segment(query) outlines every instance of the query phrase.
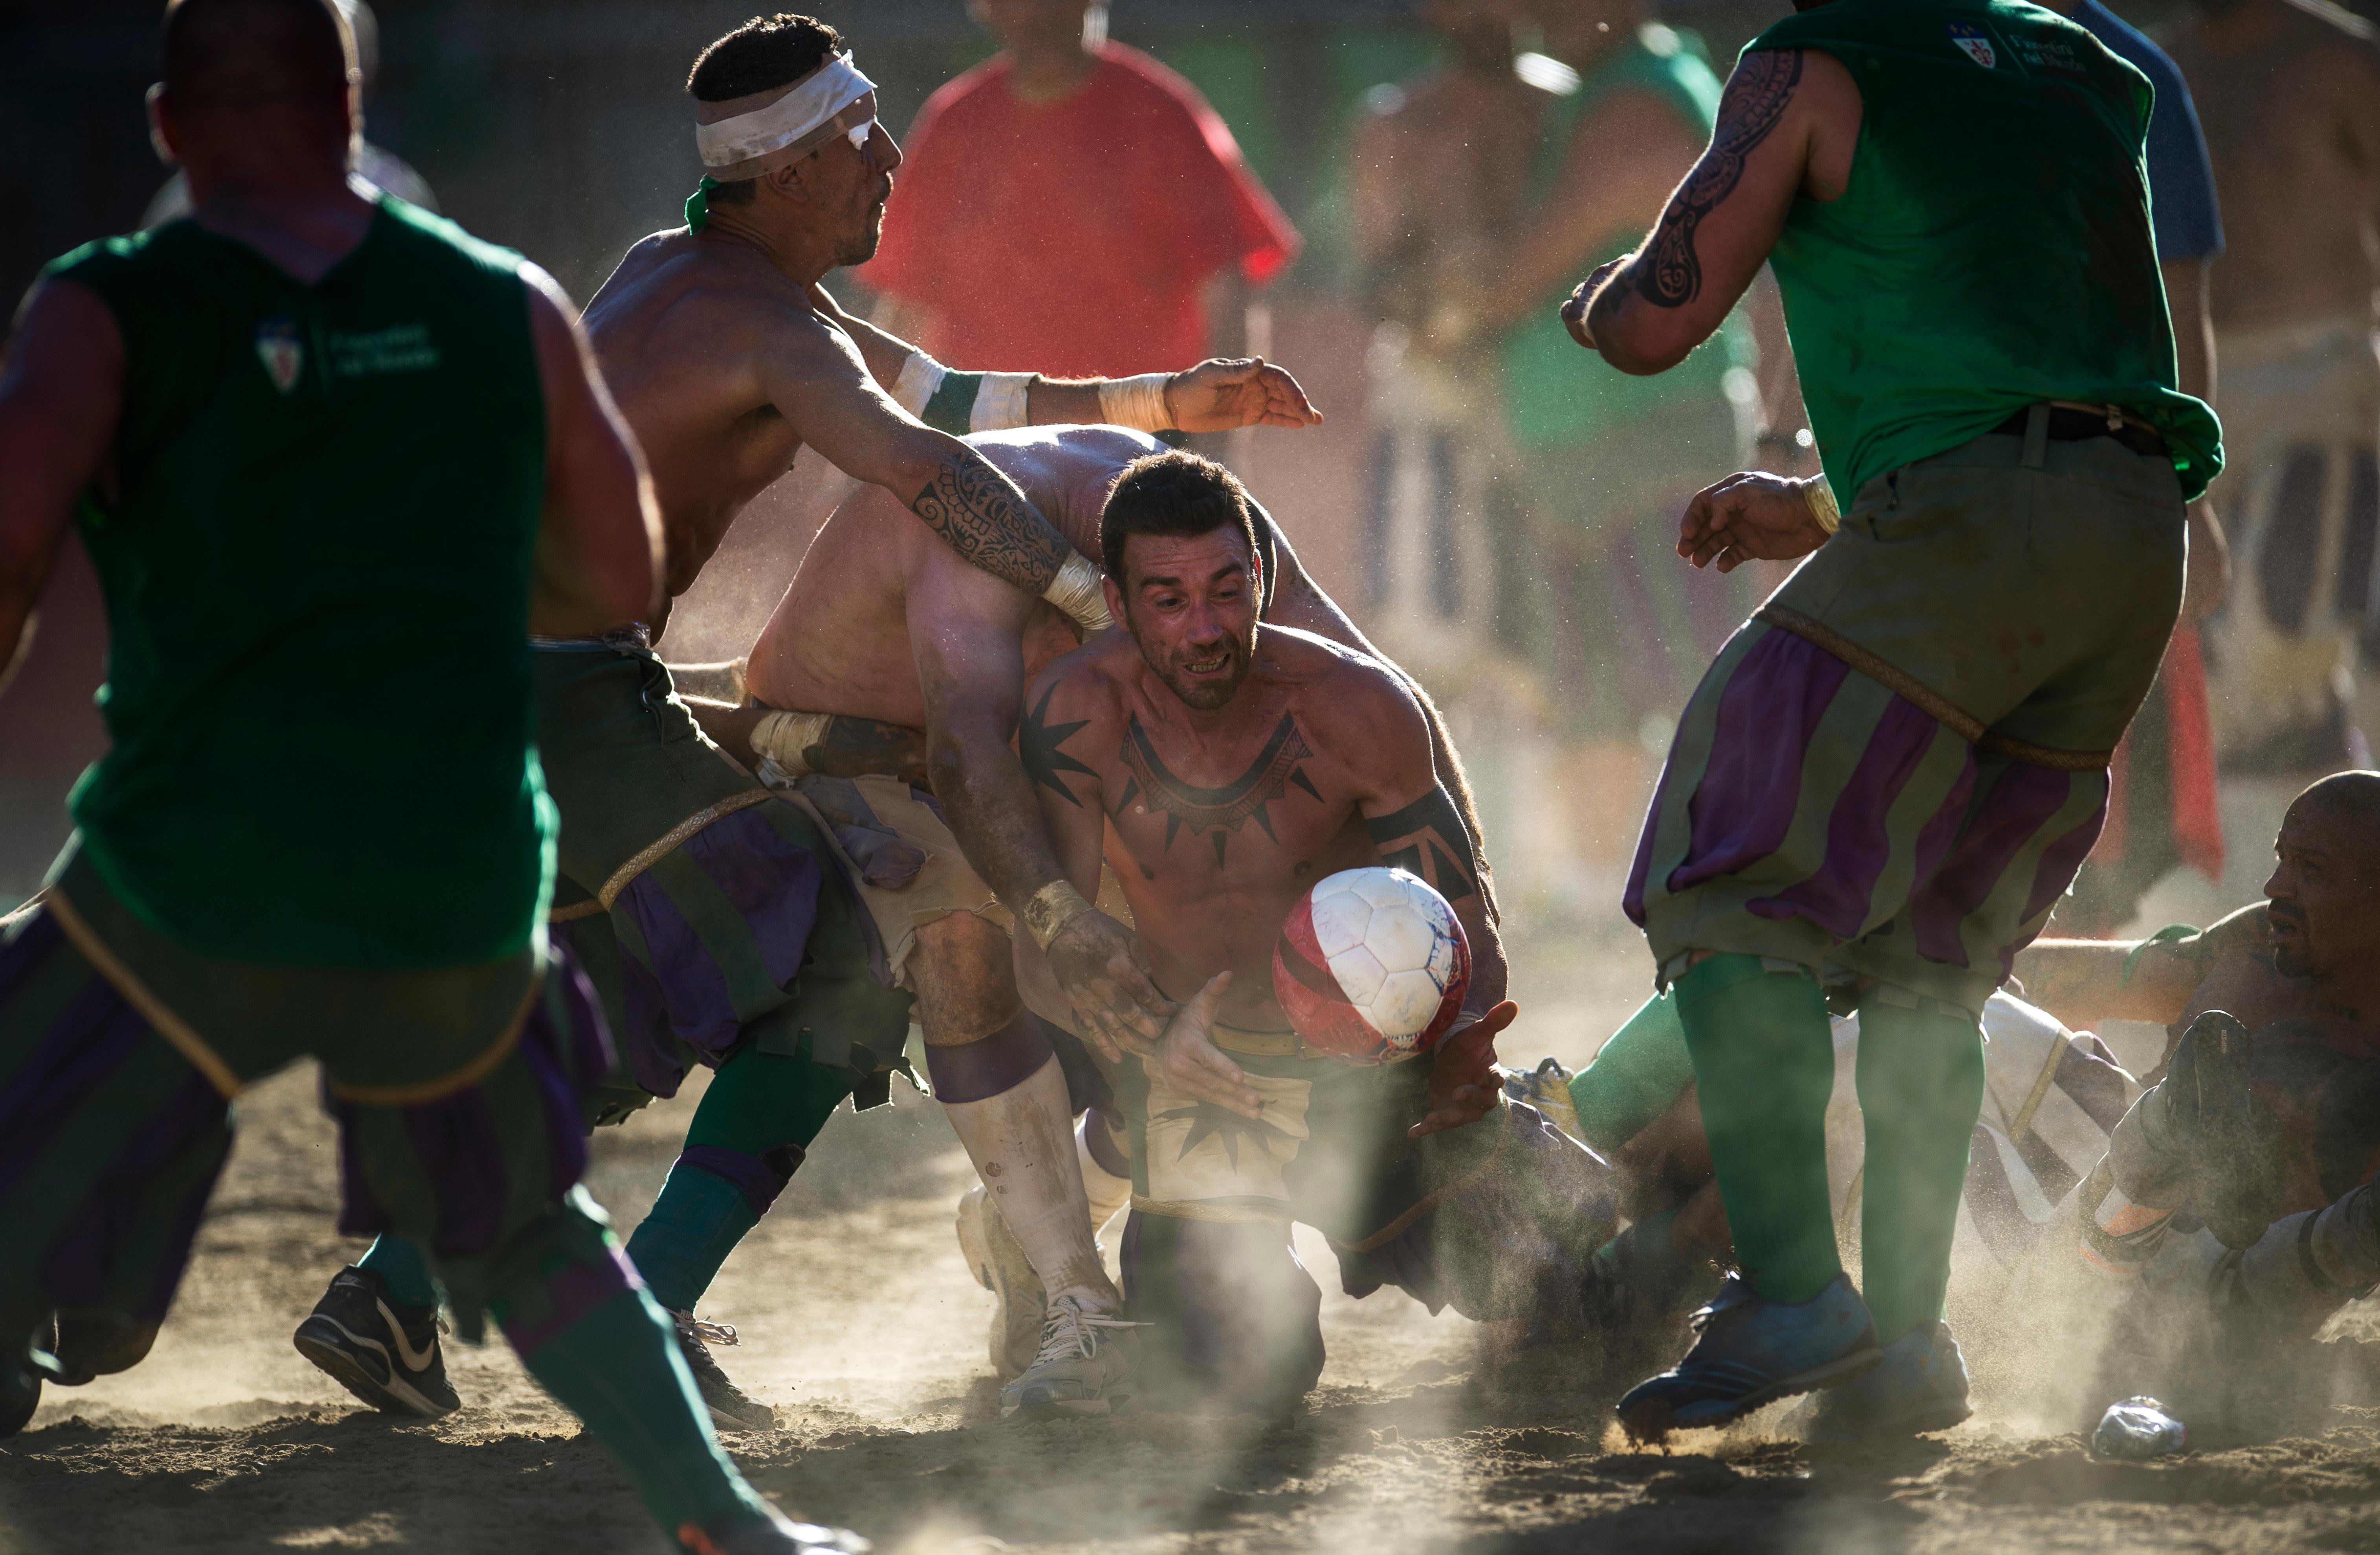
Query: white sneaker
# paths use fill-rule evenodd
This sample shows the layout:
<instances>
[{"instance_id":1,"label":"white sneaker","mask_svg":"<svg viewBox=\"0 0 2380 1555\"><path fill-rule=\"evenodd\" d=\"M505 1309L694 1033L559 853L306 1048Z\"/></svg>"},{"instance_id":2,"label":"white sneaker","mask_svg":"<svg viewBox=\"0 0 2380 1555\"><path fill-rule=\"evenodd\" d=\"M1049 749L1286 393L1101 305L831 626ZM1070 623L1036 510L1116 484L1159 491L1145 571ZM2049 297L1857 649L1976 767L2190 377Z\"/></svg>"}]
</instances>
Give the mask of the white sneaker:
<instances>
[{"instance_id":1,"label":"white sneaker","mask_svg":"<svg viewBox=\"0 0 2380 1555\"><path fill-rule=\"evenodd\" d=\"M999 1301L990 1327L990 1357L1002 1381L1017 1377L1035 1364L1040 1345L1046 1299L1043 1282L984 1187L978 1184L962 1197L955 1220L961 1250L978 1283L994 1294Z\"/></svg>"},{"instance_id":2,"label":"white sneaker","mask_svg":"<svg viewBox=\"0 0 2380 1555\"><path fill-rule=\"evenodd\" d=\"M1001 1415L1005 1419L1023 1412L1031 1415L1114 1415L1128 1411L1136 1394L1137 1334L1130 1331L1143 1325L1087 1308L1077 1296L1062 1295L1050 1303L1033 1364L1001 1391Z\"/></svg>"}]
</instances>

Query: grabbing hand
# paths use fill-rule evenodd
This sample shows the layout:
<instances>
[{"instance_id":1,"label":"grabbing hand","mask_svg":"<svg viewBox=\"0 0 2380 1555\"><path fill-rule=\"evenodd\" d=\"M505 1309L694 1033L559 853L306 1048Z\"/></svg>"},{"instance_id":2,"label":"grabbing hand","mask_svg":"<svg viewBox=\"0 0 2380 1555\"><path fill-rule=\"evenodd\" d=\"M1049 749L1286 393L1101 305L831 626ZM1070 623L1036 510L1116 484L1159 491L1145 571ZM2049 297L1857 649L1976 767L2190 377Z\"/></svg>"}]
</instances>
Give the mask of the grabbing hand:
<instances>
[{"instance_id":1,"label":"grabbing hand","mask_svg":"<svg viewBox=\"0 0 2380 1555\"><path fill-rule=\"evenodd\" d=\"M1429 1112L1408 1129L1409 1139L1476 1122L1495 1108L1501 1088L1495 1067L1494 1039L1517 1017L1518 1004L1507 999L1444 1039L1435 1051L1429 1090Z\"/></svg>"},{"instance_id":2,"label":"grabbing hand","mask_svg":"<svg viewBox=\"0 0 2380 1555\"><path fill-rule=\"evenodd\" d=\"M1716 559L1722 574L1749 560L1795 560L1815 551L1828 539L1803 493L1806 483L1759 471L1734 474L1695 494L1683 516L1676 553L1700 569Z\"/></svg>"},{"instance_id":3,"label":"grabbing hand","mask_svg":"<svg viewBox=\"0 0 2380 1555\"><path fill-rule=\"evenodd\" d=\"M1211 432L1255 425L1301 428L1320 422L1324 416L1312 407L1302 388L1289 372L1258 358L1210 359L1173 376L1165 387L1165 400L1175 428L1184 432Z\"/></svg>"},{"instance_id":4,"label":"grabbing hand","mask_svg":"<svg viewBox=\"0 0 2380 1555\"><path fill-rule=\"evenodd\" d=\"M1215 1011L1232 975L1227 971L1220 973L1177 1011L1148 1061L1152 1074L1161 1075L1173 1091L1253 1119L1260 1116L1262 1098L1247 1085L1245 1072L1214 1044L1210 1035Z\"/></svg>"},{"instance_id":5,"label":"grabbing hand","mask_svg":"<svg viewBox=\"0 0 2380 1555\"><path fill-rule=\"evenodd\" d=\"M1050 968L1098 1050L1111 1063L1120 1062L1124 1051L1148 1054L1177 1007L1156 987L1146 954L1133 931L1097 909L1080 913L1065 924L1047 948L1046 956Z\"/></svg>"},{"instance_id":6,"label":"grabbing hand","mask_svg":"<svg viewBox=\"0 0 2380 1555\"><path fill-rule=\"evenodd\" d=\"M1621 265L1627 262L1630 256L1624 255L1598 266L1574 291L1560 310L1561 320L1577 344L1590 350L1599 349L1587 325L1587 314L1597 294Z\"/></svg>"}]
</instances>

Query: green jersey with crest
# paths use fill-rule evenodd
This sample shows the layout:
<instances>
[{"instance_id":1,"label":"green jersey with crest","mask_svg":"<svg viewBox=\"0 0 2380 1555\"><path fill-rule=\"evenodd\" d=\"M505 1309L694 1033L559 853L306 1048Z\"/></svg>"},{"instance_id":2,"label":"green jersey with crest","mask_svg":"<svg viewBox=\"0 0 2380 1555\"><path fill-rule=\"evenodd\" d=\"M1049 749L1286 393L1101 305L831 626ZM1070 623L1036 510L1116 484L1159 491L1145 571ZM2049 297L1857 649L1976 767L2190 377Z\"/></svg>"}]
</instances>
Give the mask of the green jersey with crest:
<instances>
[{"instance_id":1,"label":"green jersey with crest","mask_svg":"<svg viewBox=\"0 0 2380 1555\"><path fill-rule=\"evenodd\" d=\"M2116 406L2158 428L2170 450L2185 499L2199 494L2220 468L2219 429L2209 407L2176 389L2174 346L2152 233L2142 150L2153 95L2146 79L2079 26L2023 0L1833 0L1771 25L1744 50L1815 50L1834 56L1856 81L1864 112L1846 189L1833 201L1796 199L1770 260L1782 294L1803 393L1829 480L1846 511L1867 480L1985 434L2030 403L2060 400ZM1779 80L1745 103L1755 116L1782 107Z\"/></svg>"},{"instance_id":2,"label":"green jersey with crest","mask_svg":"<svg viewBox=\"0 0 2380 1555\"><path fill-rule=\"evenodd\" d=\"M527 608L544 491L544 407L517 257L397 200L383 199L361 244L310 286L192 220L76 249L44 273L91 288L108 307L124 339L124 401L111 478L83 504L79 526L106 597L110 653L100 701L114 747L79 781L71 800L83 854L127 907L192 952L266 965L431 968L516 956L528 942L550 892L554 818L536 759Z\"/></svg>"}]
</instances>

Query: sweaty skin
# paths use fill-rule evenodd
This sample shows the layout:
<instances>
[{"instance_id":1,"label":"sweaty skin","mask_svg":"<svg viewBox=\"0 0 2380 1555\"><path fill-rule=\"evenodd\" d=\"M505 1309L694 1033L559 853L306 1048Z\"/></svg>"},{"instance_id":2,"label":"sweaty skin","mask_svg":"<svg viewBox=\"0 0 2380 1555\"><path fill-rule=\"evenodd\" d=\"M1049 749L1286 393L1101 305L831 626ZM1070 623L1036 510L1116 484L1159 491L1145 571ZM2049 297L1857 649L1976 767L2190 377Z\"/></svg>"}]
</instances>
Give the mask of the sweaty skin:
<instances>
[{"instance_id":1,"label":"sweaty skin","mask_svg":"<svg viewBox=\"0 0 2380 1555\"><path fill-rule=\"evenodd\" d=\"M2368 310L2380 273L2380 53L2367 23L2350 26L2279 0L2232 0L2191 8L2163 41L2191 87L2222 197L2226 249L2212 267L2210 304L2218 331L2258 330Z\"/></svg>"},{"instance_id":2,"label":"sweaty skin","mask_svg":"<svg viewBox=\"0 0 2380 1555\"><path fill-rule=\"evenodd\" d=\"M1222 529L1189 539L1134 536L1125 548L1132 629L1109 632L1055 663L1029 686L1019 747L1069 879L1087 894L1097 890L1102 856L1119 879L1159 986L1184 1000L1229 973L1212 1019L1222 1031L1279 1034L1290 1025L1272 990L1271 956L1281 921L1314 881L1341 869L1387 863L1410 868L1447 897L1463 923L1475 962L1465 1014L1484 1017L1440 1049L1432 1114L1419 1131L1479 1116L1488 1045L1516 1011L1502 1000L1507 970L1464 827L1432 760L1429 723L1403 682L1378 662L1305 631L1256 624L1245 547L1236 533ZM1175 1020L1153 1059L1208 1098L1253 1115L1254 1099L1195 1020ZM1123 622L1127 591L1110 579L1111 610Z\"/></svg>"},{"instance_id":3,"label":"sweaty skin","mask_svg":"<svg viewBox=\"0 0 2380 1555\"><path fill-rule=\"evenodd\" d=\"M2324 1207L2338 1195L2325 1186L2318 1138L2326 1132L2343 1142L2370 1134L2326 1125L2312 1088L2341 1063L2368 1066L2380 1085L2380 844L2373 838L2372 812L2325 801L2329 785L2354 784L2380 791L2380 775L2348 772L2325 781L2292 805L2276 842L2277 866L2266 886L2267 902L2235 912L2202 934L2142 949L2127 980L2123 968L2138 943L2043 940L2019 954L2015 967L2030 999L2078 1029L2109 1017L2162 1022L2168 1027L2168 1053L2200 1014L2218 1009L2237 1017L2257 1037L2253 1072L2259 1091L2273 1105L2280 1148L2283 1215Z\"/></svg>"}]
</instances>

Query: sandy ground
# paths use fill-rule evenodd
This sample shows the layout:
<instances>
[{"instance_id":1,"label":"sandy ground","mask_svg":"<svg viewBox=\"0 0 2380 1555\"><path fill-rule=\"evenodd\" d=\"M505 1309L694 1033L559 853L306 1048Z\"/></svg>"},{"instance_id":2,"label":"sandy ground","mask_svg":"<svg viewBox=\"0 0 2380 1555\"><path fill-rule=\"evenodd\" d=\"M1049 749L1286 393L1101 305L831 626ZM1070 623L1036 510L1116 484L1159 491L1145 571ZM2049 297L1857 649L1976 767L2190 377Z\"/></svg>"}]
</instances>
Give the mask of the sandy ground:
<instances>
[{"instance_id":1,"label":"sandy ground","mask_svg":"<svg viewBox=\"0 0 2380 1555\"><path fill-rule=\"evenodd\" d=\"M967 1279L950 1229L966 1163L931 1106L907 1095L892 1111L837 1117L780 1206L726 1267L705 1309L743 1327L747 1343L722 1357L747 1388L778 1406L788 1429L726 1440L755 1483L794 1512L860 1529L890 1555L962 1548L1109 1552L1317 1550L1382 1555L1425 1550L1889 1551L1970 1549L2380 1550L2380 1410L2330 1404L2252 1434L2194 1419L2192 1454L2151 1466L2092 1462L2078 1439L1985 1415L1947 1436L1888 1452L1815 1451L1777 1439L1767 1415L1722 1437L1682 1438L1670 1454L1631 1452L1609 1426L1613 1388L1592 1355L1537 1356L1518 1375L1489 1371L1478 1329L1387 1291L1361 1303L1326 1295L1330 1364L1307 1415L1290 1426L1152 1415L1113 1421L1001 1426L983 1342L990 1299ZM304 1069L261 1085L241 1104L242 1132L179 1302L152 1358L134 1372L49 1396L30 1430L0 1445L0 1551L410 1549L585 1555L662 1549L609 1463L499 1346L449 1351L465 1409L436 1425L397 1425L362 1410L291 1351L286 1338L353 1245L332 1233L334 1137ZM1623 942L1597 939L1524 959L1559 970L1519 990L1530 1011L1507 1058L1585 1055L1641 993L1641 968ZM601 1136L591 1186L625 1224L642 1213L674 1152L692 1092ZM1301 1232L1301 1252L1329 1289L1332 1261L1318 1239ZM2336 1352L2360 1375L2365 1345Z\"/></svg>"}]
</instances>

